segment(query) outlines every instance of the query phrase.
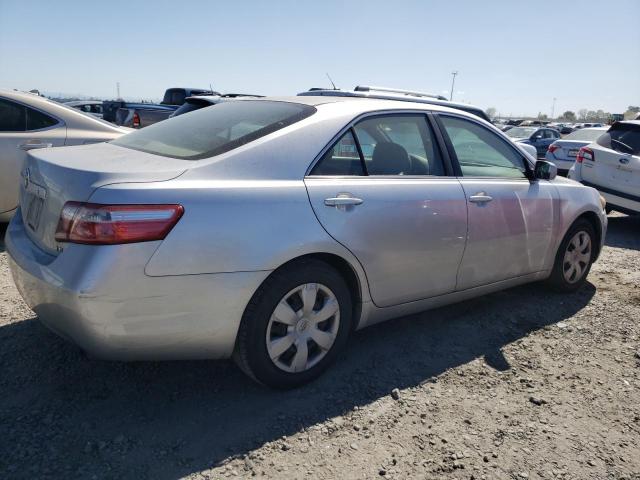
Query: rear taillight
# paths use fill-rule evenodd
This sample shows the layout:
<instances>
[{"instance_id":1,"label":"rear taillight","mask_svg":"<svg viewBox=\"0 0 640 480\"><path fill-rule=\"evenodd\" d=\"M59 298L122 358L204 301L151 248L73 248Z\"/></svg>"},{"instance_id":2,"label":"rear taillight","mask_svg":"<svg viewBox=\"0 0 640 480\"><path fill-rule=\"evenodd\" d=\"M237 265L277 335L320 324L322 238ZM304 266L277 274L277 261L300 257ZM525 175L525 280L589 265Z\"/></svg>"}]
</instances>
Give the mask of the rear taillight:
<instances>
[{"instance_id":1,"label":"rear taillight","mask_svg":"<svg viewBox=\"0 0 640 480\"><path fill-rule=\"evenodd\" d=\"M133 128L140 128L140 117L138 113L134 113L133 118Z\"/></svg>"},{"instance_id":2,"label":"rear taillight","mask_svg":"<svg viewBox=\"0 0 640 480\"><path fill-rule=\"evenodd\" d=\"M578 163L583 163L584 160L593 161L595 161L595 156L594 152L590 149L586 147L581 147L578 152L576 159L577 164Z\"/></svg>"},{"instance_id":3,"label":"rear taillight","mask_svg":"<svg viewBox=\"0 0 640 480\"><path fill-rule=\"evenodd\" d=\"M548 150L549 153L552 153L559 149L560 147L554 144L550 144L552 145L549 145Z\"/></svg>"},{"instance_id":4,"label":"rear taillight","mask_svg":"<svg viewBox=\"0 0 640 480\"><path fill-rule=\"evenodd\" d=\"M184 213L184 208L180 205L105 205L70 201L66 203L62 209L55 236L56 241L63 242L103 245L142 242L164 239Z\"/></svg>"}]
</instances>

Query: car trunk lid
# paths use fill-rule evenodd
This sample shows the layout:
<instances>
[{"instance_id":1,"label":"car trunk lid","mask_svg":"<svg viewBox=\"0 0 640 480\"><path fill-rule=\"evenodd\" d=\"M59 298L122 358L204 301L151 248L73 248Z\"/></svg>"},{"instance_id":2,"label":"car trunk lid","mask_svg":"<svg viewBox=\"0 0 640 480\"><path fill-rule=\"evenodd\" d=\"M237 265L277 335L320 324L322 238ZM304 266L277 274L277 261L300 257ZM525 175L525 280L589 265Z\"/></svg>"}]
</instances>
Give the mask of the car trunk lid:
<instances>
[{"instance_id":1,"label":"car trunk lid","mask_svg":"<svg viewBox=\"0 0 640 480\"><path fill-rule=\"evenodd\" d=\"M569 160L574 161L577 155L580 148L589 144L589 141L569 140L558 140L551 144L557 148L553 152L553 154L556 158L564 160Z\"/></svg>"},{"instance_id":2,"label":"car trunk lid","mask_svg":"<svg viewBox=\"0 0 640 480\"><path fill-rule=\"evenodd\" d=\"M88 201L96 189L107 184L127 182L152 182L165 181L181 175L185 170L185 161L162 157L105 143L34 151L28 155L22 174L22 184L20 190L20 202L22 218L28 235L42 250L54 255L58 253L60 245L55 240L55 232L63 205L68 201Z\"/></svg>"}]
</instances>

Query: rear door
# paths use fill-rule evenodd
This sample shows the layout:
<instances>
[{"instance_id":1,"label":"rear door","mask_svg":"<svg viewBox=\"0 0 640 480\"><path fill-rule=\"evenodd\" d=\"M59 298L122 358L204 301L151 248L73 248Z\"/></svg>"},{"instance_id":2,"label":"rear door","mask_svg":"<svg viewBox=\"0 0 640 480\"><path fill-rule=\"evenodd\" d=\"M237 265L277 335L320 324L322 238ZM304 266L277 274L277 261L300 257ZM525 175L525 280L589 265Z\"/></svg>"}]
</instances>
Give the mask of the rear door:
<instances>
[{"instance_id":1,"label":"rear door","mask_svg":"<svg viewBox=\"0 0 640 480\"><path fill-rule=\"evenodd\" d=\"M468 223L467 244L458 275L457 290L463 290L529 274L543 270L551 248L553 229L556 218L554 200L557 196L555 187L547 181L530 182L527 177L528 167L524 158L517 148L485 126L470 119L441 113L438 117L466 196L468 209Z\"/></svg>"},{"instance_id":2,"label":"rear door","mask_svg":"<svg viewBox=\"0 0 640 480\"><path fill-rule=\"evenodd\" d=\"M305 179L312 206L318 219L328 233L356 256L366 272L372 299L376 305L384 307L422 299L455 291L457 270L463 254L467 225L465 196L460 183L452 176L435 139L433 130L424 114L389 114L366 117L342 133L320 158Z\"/></svg>"},{"instance_id":3,"label":"rear door","mask_svg":"<svg viewBox=\"0 0 640 480\"><path fill-rule=\"evenodd\" d=\"M9 212L17 207L20 181L20 173L26 158L27 151L47 147L64 145L66 137L66 126L62 121L43 112L7 98L0 97L0 213Z\"/></svg>"},{"instance_id":4,"label":"rear door","mask_svg":"<svg viewBox=\"0 0 640 480\"><path fill-rule=\"evenodd\" d=\"M593 144L594 160L583 160L581 171L582 178L585 183L590 184L604 193L617 196L618 198L640 202L640 123L633 122L620 122L615 124ZM624 202L617 199L609 203L624 203L618 206L625 206Z\"/></svg>"}]
</instances>

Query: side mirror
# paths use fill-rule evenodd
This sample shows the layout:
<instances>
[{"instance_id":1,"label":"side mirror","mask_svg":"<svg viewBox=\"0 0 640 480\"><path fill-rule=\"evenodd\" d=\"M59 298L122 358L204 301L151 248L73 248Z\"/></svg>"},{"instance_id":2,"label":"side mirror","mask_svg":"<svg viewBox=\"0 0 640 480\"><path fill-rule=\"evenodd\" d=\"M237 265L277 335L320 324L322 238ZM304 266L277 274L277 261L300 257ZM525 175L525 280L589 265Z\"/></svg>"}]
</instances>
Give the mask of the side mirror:
<instances>
[{"instance_id":1,"label":"side mirror","mask_svg":"<svg viewBox=\"0 0 640 480\"><path fill-rule=\"evenodd\" d=\"M542 135L538 134L534 135L529 139L533 141L540 140L542 137Z\"/></svg>"},{"instance_id":2,"label":"side mirror","mask_svg":"<svg viewBox=\"0 0 640 480\"><path fill-rule=\"evenodd\" d=\"M535 165L534 170L534 178L544 180L553 180L557 175L557 169L556 165L550 162L543 160L538 160Z\"/></svg>"}]
</instances>

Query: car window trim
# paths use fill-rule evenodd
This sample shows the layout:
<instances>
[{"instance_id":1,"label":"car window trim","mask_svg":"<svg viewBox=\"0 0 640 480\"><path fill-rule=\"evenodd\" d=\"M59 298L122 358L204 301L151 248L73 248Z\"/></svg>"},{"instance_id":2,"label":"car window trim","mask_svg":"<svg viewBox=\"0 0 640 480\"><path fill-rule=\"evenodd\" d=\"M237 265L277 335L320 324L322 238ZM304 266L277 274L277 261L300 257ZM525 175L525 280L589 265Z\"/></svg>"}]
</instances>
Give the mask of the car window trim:
<instances>
[{"instance_id":1,"label":"car window trim","mask_svg":"<svg viewBox=\"0 0 640 480\"><path fill-rule=\"evenodd\" d=\"M462 119L474 123L488 131L495 134L491 129L471 118L453 113L434 112L434 118L441 131L447 148L455 166L456 173L456 177L463 179L482 179L519 181L520 179L531 183L533 176L533 169L527 157L520 152L518 148L509 141L505 140L501 135L497 135L503 143L513 150L516 154L522 158L526 172L525 176L521 179L513 177L506 177L498 176L494 177L486 176L463 176L458 158L449 136L440 117L452 117Z\"/></svg>"},{"instance_id":2,"label":"car window trim","mask_svg":"<svg viewBox=\"0 0 640 480\"><path fill-rule=\"evenodd\" d=\"M366 112L357 116L344 126L328 143L313 160L306 171L304 177L317 178L380 178L384 179L393 178L405 178L409 179L424 178L454 178L455 176L448 157L442 147L435 129L429 119L429 115L432 111L422 110L400 109L402 110L390 110ZM366 163L360 145L359 140L355 134L355 127L357 123L366 119L378 117L395 116L393 115L418 116L422 116L426 124L427 129L433 132L435 140L435 146L438 150L442 159L445 170L445 175L369 175L365 165L363 166L365 175L310 175L317 164L330 149L350 130L355 140L362 164Z\"/></svg>"},{"instance_id":3,"label":"car window trim","mask_svg":"<svg viewBox=\"0 0 640 480\"><path fill-rule=\"evenodd\" d=\"M55 124L48 127L34 130L26 130L27 122L27 113L25 110L25 130L21 131L8 131L0 130L1 133L28 133L41 132L60 127L66 126L66 123L58 116L42 110L42 109L27 104L19 100L2 96L0 96L0 100L3 100L21 105L25 108L30 108L56 120L58 123Z\"/></svg>"}]
</instances>

